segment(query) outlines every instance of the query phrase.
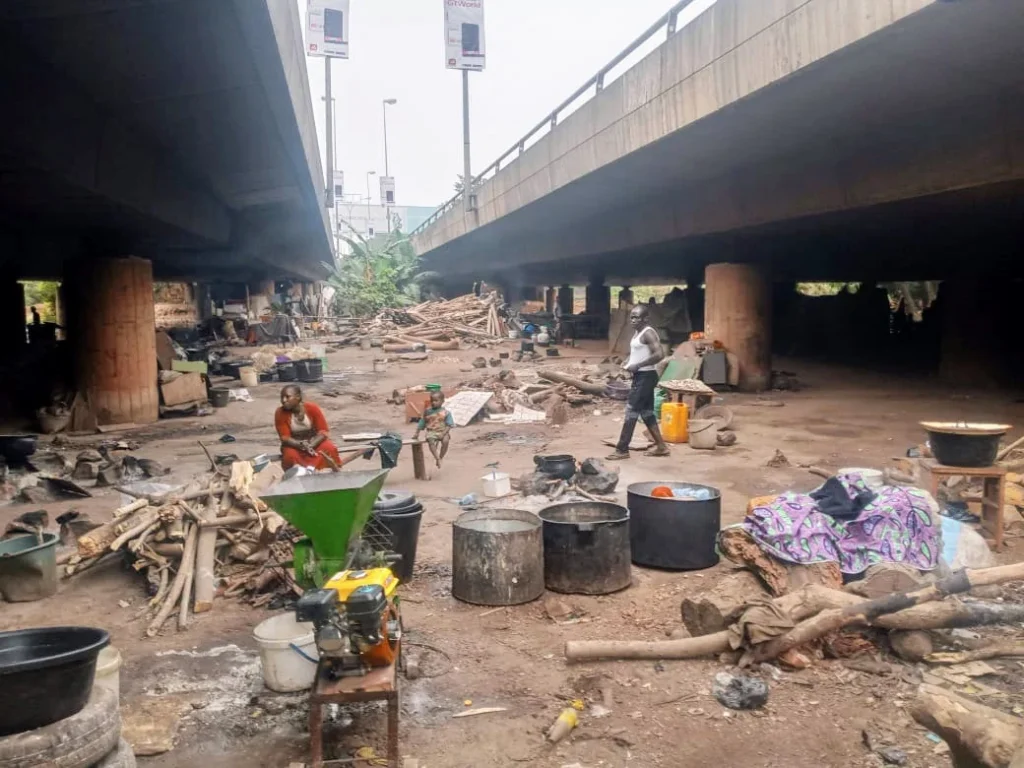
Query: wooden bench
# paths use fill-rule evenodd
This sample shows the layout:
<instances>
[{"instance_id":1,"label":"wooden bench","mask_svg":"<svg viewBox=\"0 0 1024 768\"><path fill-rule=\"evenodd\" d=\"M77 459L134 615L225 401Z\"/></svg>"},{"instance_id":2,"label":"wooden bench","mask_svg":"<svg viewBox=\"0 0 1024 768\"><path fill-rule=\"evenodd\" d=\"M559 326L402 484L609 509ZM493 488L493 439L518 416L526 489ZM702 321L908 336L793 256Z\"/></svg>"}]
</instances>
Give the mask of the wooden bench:
<instances>
[{"instance_id":1,"label":"wooden bench","mask_svg":"<svg viewBox=\"0 0 1024 768\"><path fill-rule=\"evenodd\" d=\"M424 448L426 444L426 440L403 439L402 445L411 447L413 461L414 475L415 479L425 481L430 480L426 467L425 452ZM343 446L339 446L339 453L350 453L364 451L374 447L370 444L356 445L350 445L342 435Z\"/></svg>"}]
</instances>

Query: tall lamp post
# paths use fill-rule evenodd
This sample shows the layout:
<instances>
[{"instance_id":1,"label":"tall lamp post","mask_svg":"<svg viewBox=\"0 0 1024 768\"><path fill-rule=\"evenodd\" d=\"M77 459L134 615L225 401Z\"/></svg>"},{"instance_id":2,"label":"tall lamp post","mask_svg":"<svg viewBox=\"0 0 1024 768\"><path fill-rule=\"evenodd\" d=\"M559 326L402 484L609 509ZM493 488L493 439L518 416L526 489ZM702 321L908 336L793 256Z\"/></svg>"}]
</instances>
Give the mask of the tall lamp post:
<instances>
[{"instance_id":1,"label":"tall lamp post","mask_svg":"<svg viewBox=\"0 0 1024 768\"><path fill-rule=\"evenodd\" d=\"M397 105L397 99L393 98L383 99L382 105L383 117L384 141L385 177L390 177L389 167L388 144L387 119L387 107ZM391 232L391 219L390 206L386 205L387 228L389 233Z\"/></svg>"},{"instance_id":2,"label":"tall lamp post","mask_svg":"<svg viewBox=\"0 0 1024 768\"><path fill-rule=\"evenodd\" d=\"M376 175L377 171L368 171L366 174L367 198L367 234L369 235L371 227L371 201L372 197L371 194L370 177Z\"/></svg>"}]
</instances>

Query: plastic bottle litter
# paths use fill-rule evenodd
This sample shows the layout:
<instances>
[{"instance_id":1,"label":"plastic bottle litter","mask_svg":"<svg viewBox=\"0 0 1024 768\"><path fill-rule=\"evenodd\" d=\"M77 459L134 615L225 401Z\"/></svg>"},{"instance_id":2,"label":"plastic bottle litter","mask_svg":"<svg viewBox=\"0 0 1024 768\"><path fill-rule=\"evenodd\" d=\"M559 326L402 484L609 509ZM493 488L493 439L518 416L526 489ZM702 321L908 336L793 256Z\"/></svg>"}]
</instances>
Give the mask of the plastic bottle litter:
<instances>
[{"instance_id":1,"label":"plastic bottle litter","mask_svg":"<svg viewBox=\"0 0 1024 768\"><path fill-rule=\"evenodd\" d=\"M578 724L578 718L577 711L572 708L565 708L550 728L547 735L547 739L552 743L557 743L564 739Z\"/></svg>"},{"instance_id":2,"label":"plastic bottle litter","mask_svg":"<svg viewBox=\"0 0 1024 768\"><path fill-rule=\"evenodd\" d=\"M712 692L716 699L725 707L738 710L747 710L760 708L767 702L769 689L766 683L759 678L732 674L725 672L721 672L715 675Z\"/></svg>"}]
</instances>

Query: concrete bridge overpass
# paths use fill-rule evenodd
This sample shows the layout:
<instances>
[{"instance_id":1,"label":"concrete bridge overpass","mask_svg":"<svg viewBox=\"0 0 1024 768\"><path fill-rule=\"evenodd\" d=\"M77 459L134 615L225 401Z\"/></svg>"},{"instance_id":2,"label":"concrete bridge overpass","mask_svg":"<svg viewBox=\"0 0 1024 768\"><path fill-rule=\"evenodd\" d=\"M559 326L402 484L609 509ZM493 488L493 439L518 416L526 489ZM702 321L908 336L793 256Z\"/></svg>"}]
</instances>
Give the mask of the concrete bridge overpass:
<instances>
[{"instance_id":1,"label":"concrete bridge overpass","mask_svg":"<svg viewBox=\"0 0 1024 768\"><path fill-rule=\"evenodd\" d=\"M152 279L255 281L274 278L318 279L333 252L324 203L324 186L307 78L301 25L296 0L8 0L0 5L0 213L0 334L13 345L24 344L24 320L19 279L62 279L67 295L69 341L75 352L79 382L107 421L145 421L156 417Z\"/></svg>"},{"instance_id":2,"label":"concrete bridge overpass","mask_svg":"<svg viewBox=\"0 0 1024 768\"><path fill-rule=\"evenodd\" d=\"M687 279L699 285L707 272L707 325L717 336L754 336L759 359L750 361L755 383L763 383L770 328L764 328L770 280L938 279L964 271L1020 276L1021 216L1024 211L1024 16L1016 3L993 0L722 0L678 31L626 73L569 114L552 113L535 132L477 179L475 208L469 212L456 200L416 234L416 246L431 268L449 275L484 276L510 285L633 284ZM736 303L742 295L751 304L745 312Z\"/></svg>"}]
</instances>

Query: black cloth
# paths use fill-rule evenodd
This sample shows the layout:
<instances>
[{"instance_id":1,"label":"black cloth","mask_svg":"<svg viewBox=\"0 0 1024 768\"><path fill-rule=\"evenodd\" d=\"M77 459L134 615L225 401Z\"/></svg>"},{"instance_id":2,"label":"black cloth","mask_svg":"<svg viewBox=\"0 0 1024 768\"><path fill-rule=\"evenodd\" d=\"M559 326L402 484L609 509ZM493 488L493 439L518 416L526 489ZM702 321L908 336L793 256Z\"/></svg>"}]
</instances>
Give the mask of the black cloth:
<instances>
[{"instance_id":1,"label":"black cloth","mask_svg":"<svg viewBox=\"0 0 1024 768\"><path fill-rule=\"evenodd\" d=\"M633 374L632 384L627 399L627 409L642 417L654 414L655 396L655 390L658 380L658 373L653 370L650 371L639 371Z\"/></svg>"},{"instance_id":2,"label":"black cloth","mask_svg":"<svg viewBox=\"0 0 1024 768\"><path fill-rule=\"evenodd\" d=\"M821 487L810 494L811 498L815 501L819 511L840 520L854 519L862 512L864 508L874 500L876 495L872 492L867 490L861 492L851 499L842 483L835 477L831 477Z\"/></svg>"}]
</instances>

